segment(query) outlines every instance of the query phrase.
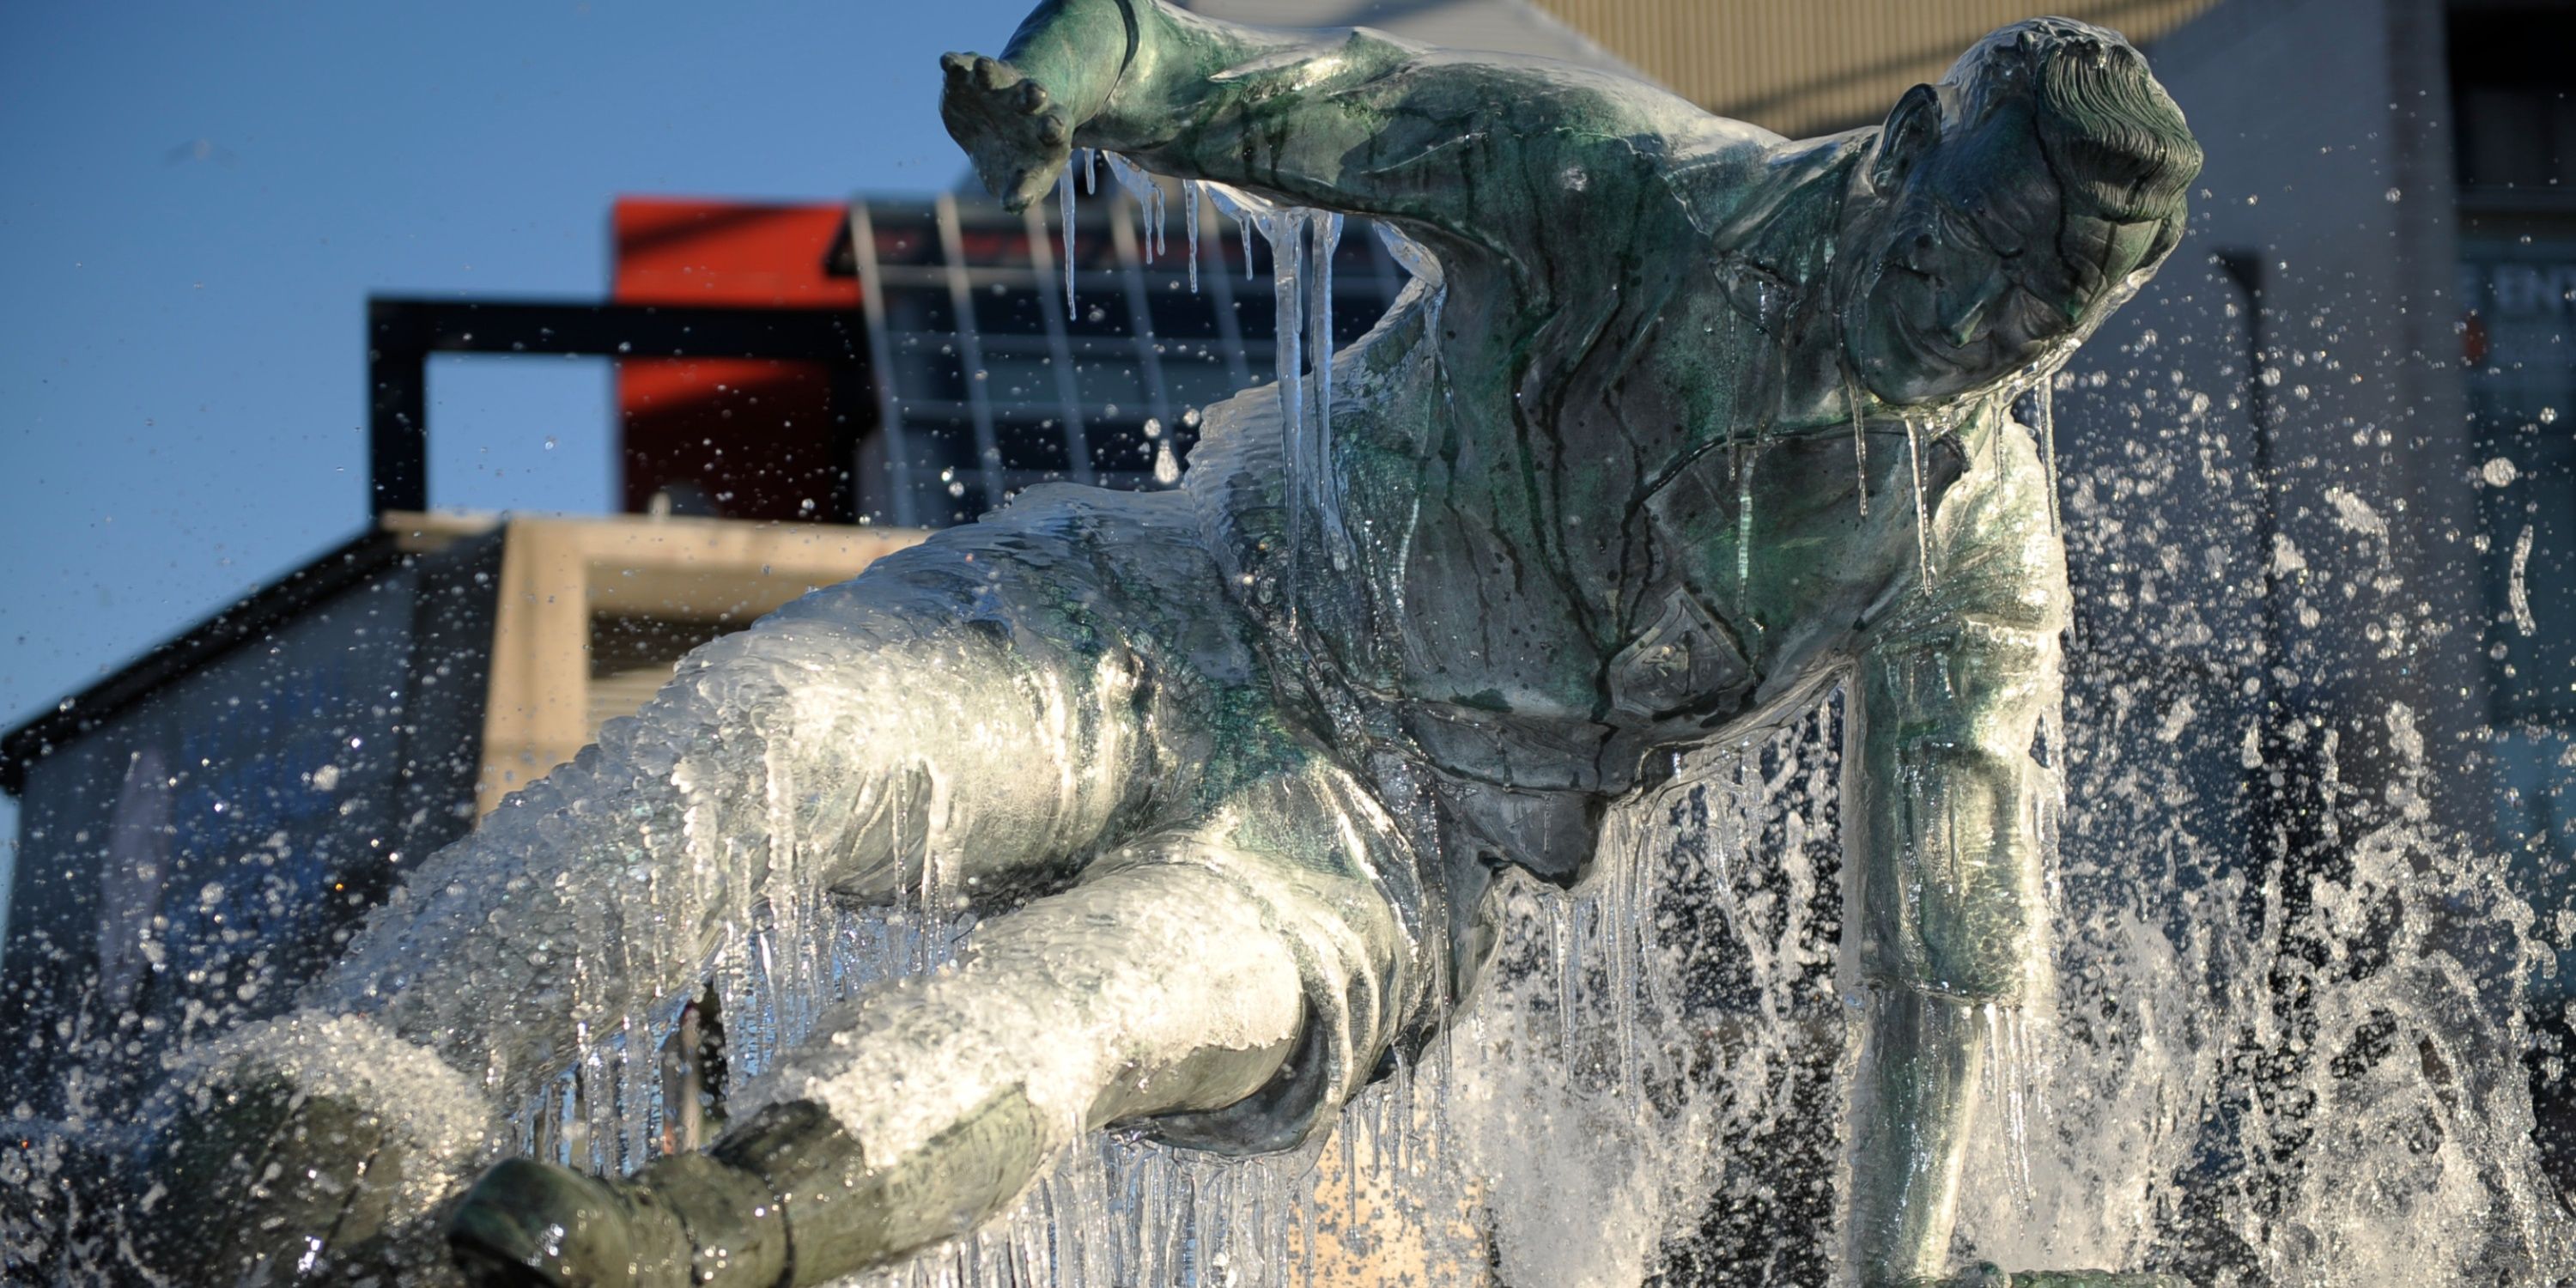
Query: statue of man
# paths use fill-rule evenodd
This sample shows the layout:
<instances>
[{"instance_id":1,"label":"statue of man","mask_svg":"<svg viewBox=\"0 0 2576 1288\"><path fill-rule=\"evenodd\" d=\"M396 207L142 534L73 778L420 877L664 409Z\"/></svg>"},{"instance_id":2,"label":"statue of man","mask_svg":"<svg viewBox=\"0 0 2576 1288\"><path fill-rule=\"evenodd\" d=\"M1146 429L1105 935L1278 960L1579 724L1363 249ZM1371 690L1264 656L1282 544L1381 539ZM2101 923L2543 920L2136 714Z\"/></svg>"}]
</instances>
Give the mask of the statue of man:
<instances>
[{"instance_id":1,"label":"statue of man","mask_svg":"<svg viewBox=\"0 0 2576 1288\"><path fill-rule=\"evenodd\" d=\"M997 59L950 55L942 112L988 184L1016 209L1044 195L1080 145L1286 205L1367 216L1412 237L1423 276L1374 330L1332 360L1333 402L1287 423L1271 389L1213 407L1183 488L1138 495L1050 485L695 653L654 703L424 867L293 1016L221 1045L153 1165L237 1216L199 1229L183 1253L221 1271L262 1255L325 1262L444 1225L468 1273L488 1283L814 1284L973 1227L1087 1131L1126 1121L1183 1144L1245 1153L1292 1146L1439 1022L1486 956L1496 871L1578 879L1608 804L1653 785L1683 747L1742 736L1844 684L1849 717L1847 977L1868 1005L1847 1231L1863 1284L1941 1281L1983 1053L1981 1010L2018 1005L2042 959L2040 725L2057 702L2067 595L2046 444L2011 413L2176 245L2199 149L2138 53L2111 31L2051 18L1998 30L1870 130L1794 143L1635 83L1540 63L1421 50L1364 29L1318 41L1228 26L1145 0L1046 0ZM500 1106L523 1102L572 1052L577 1028L689 995L716 946L820 896L976 901L987 913L959 966L851 1004L747 1092L751 1110L717 1146L608 1181L515 1159L451 1197L493 1153Z\"/></svg>"}]
</instances>

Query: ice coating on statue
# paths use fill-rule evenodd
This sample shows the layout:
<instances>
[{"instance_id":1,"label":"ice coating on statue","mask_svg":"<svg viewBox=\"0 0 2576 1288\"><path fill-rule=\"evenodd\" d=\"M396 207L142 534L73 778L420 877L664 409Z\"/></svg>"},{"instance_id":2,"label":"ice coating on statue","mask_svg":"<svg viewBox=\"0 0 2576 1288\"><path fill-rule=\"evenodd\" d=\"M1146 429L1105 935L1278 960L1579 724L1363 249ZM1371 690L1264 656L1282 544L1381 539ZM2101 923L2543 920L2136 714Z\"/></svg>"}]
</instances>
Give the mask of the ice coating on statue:
<instances>
[{"instance_id":1,"label":"ice coating on statue","mask_svg":"<svg viewBox=\"0 0 2576 1288\"><path fill-rule=\"evenodd\" d=\"M1059 0L1039 8L1002 61L951 56L945 113L988 183L1016 206L1096 183L1095 150L1200 185L1271 240L1279 318L1277 382L1213 407L1180 490L1123 495L1050 485L695 653L653 704L426 866L305 1004L365 1015L479 1083L495 1130L566 1065L644 1081L629 1053L730 954L750 954L783 999L828 993L832 904L906 905L932 926L970 902L984 918L954 967L798 1020L750 1114L708 1154L660 1159L626 1182L520 1161L490 1171L461 1205L451 1237L482 1272L534 1265L569 1280L618 1262L750 1284L862 1266L968 1229L1005 1208L1084 1131L1125 1122L1179 1144L1254 1153L1305 1142L1372 1078L1415 1060L1494 953L1510 881L1583 879L1611 808L1665 783L1682 754L1793 721L1838 683L1849 707L1850 990L1871 996L1847 1229L1864 1280L1941 1274L1992 1009L2020 1004L2038 967L2048 770L2031 753L2056 698L2066 587L2042 450L2008 403L2171 247L2196 149L2133 50L2102 30L2050 19L1999 32L1871 131L1794 144L1624 80L1414 48L1364 30L1316 43L1214 23L1144 0ZM1363 338L1332 353L1328 265L1346 213L1394 225L1436 268ZM628 1127L598 1078L582 1094L611 1132ZM2079 183L2061 190L2048 148L2074 146Z\"/></svg>"}]
</instances>

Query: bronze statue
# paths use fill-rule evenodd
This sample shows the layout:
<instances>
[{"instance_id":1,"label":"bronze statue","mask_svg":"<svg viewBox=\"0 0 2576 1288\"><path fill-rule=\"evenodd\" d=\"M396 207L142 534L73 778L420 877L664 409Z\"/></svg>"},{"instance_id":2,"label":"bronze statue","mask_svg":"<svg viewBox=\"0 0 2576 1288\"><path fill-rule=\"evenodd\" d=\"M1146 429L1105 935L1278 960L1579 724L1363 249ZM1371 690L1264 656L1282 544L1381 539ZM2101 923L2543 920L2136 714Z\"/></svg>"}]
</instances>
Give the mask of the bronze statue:
<instances>
[{"instance_id":1,"label":"bronze statue","mask_svg":"<svg viewBox=\"0 0 2576 1288\"><path fill-rule=\"evenodd\" d=\"M237 1179L294 1160L235 1220L155 1253L212 1269L294 1254L308 1267L446 1235L478 1282L813 1284L956 1234L997 1213L1080 1134L1122 1121L1209 1150L1273 1151L1310 1135L1470 987L1491 943L1486 898L1501 867L1579 880L1607 803L1653 786L1676 750L1787 717L1840 681L1850 704L1848 976L1869 1001L1846 1230L1863 1284L1950 1283L1949 1238L1981 1060L1979 1008L2016 1005L2043 960L2040 724L2056 705L2067 598L2047 440L2011 414L2176 245L2199 149L2137 52L2109 30L2048 18L2000 29L1869 130L1793 143L1635 83L1552 65L1420 49L1364 29L1314 40L1223 25L1147 0L1047 0L997 59L949 55L943 115L988 185L1016 209L1042 197L1082 146L1274 205L1371 217L1411 238L1419 278L1385 320L1322 367L1303 401L1261 388L1214 407L1182 488L1129 495L1051 484L695 653L660 698L424 868L294 1015L229 1044L177 1090L181 1116L153 1166L236 1212ZM713 946L775 900L969 896L991 909L959 968L861 1000L784 1058L719 1145L607 1181L520 1159L493 1167L447 1215L499 1112L559 1062L573 1022L689 994Z\"/></svg>"}]
</instances>

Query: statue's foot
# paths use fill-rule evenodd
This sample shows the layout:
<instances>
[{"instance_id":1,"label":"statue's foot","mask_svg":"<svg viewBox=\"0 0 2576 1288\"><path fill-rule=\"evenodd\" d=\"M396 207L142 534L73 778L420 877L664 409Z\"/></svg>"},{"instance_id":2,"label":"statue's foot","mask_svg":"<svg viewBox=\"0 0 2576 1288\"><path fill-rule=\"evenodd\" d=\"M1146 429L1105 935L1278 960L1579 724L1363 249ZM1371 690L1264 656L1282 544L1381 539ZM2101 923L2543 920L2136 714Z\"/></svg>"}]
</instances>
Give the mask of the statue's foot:
<instances>
[{"instance_id":1,"label":"statue's foot","mask_svg":"<svg viewBox=\"0 0 2576 1288\"><path fill-rule=\"evenodd\" d=\"M787 1266L785 1231L764 1183L705 1156L693 1154L662 1159L630 1181L605 1181L527 1159L510 1159L493 1168L469 1191L448 1228L449 1244L460 1268L477 1288L577 1288L631 1284L639 1288L688 1288L692 1285L772 1285L781 1281Z\"/></svg>"},{"instance_id":2,"label":"statue's foot","mask_svg":"<svg viewBox=\"0 0 2576 1288\"><path fill-rule=\"evenodd\" d=\"M450 1248L471 1283L492 1288L546 1285L563 1287L627 1283L680 1288L688 1283L688 1250L676 1220L644 1191L526 1159L510 1159L491 1169L469 1192L449 1227Z\"/></svg>"},{"instance_id":3,"label":"statue's foot","mask_svg":"<svg viewBox=\"0 0 2576 1288\"><path fill-rule=\"evenodd\" d=\"M604 1181L526 1159L495 1166L467 1193L448 1228L449 1246L477 1288L562 1288L631 1283L643 1288L773 1288L792 1268L801 1282L850 1273L964 1232L1015 1195L1046 1157L1044 1122L1016 1087L970 1112L911 1154L868 1168L858 1145L821 1106L806 1100L766 1107L707 1153L663 1157L628 1181Z\"/></svg>"},{"instance_id":4,"label":"statue's foot","mask_svg":"<svg viewBox=\"0 0 2576 1288\"><path fill-rule=\"evenodd\" d=\"M241 1275L280 1284L321 1281L341 1270L345 1252L382 1234L390 1217L408 1151L381 1116L343 1098L303 1092L279 1078L260 1076L226 1087L208 1108L172 1126L146 1150L129 1210L140 1256L155 1274L184 1282L230 1282Z\"/></svg>"}]
</instances>

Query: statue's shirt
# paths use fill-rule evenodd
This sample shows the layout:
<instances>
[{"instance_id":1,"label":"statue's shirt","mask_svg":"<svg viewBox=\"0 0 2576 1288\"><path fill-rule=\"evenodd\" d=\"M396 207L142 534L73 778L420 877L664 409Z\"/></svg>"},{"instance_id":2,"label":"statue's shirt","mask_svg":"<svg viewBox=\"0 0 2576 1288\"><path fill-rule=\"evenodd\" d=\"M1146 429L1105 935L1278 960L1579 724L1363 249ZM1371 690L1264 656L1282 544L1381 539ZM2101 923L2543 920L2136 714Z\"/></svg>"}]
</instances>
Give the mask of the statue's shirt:
<instances>
[{"instance_id":1,"label":"statue's shirt","mask_svg":"<svg viewBox=\"0 0 2576 1288\"><path fill-rule=\"evenodd\" d=\"M1748 131L1719 134L1690 155L1636 153L1633 172L1583 175L1605 218L1542 253L1508 256L1432 236L1443 277L1415 288L1335 365L1334 462L1351 539L1346 550L1320 548L1321 525L1286 523L1278 406L1260 389L1214 412L1191 485L1216 503L1223 540L1272 611L1289 618L1330 684L1375 709L1428 766L1460 813L1508 861L1565 876L1586 857L1602 800L1634 788L1662 750L1698 741L1808 691L1843 658L1869 616L1915 569L1913 458L1900 422L1880 421L1856 436L1845 402L1803 411L1785 400L1840 367L1828 296L1830 250L1857 145L1843 140L1779 150ZM1927 506L1961 474L1959 449L1946 439L1921 444Z\"/></svg>"}]
</instances>

